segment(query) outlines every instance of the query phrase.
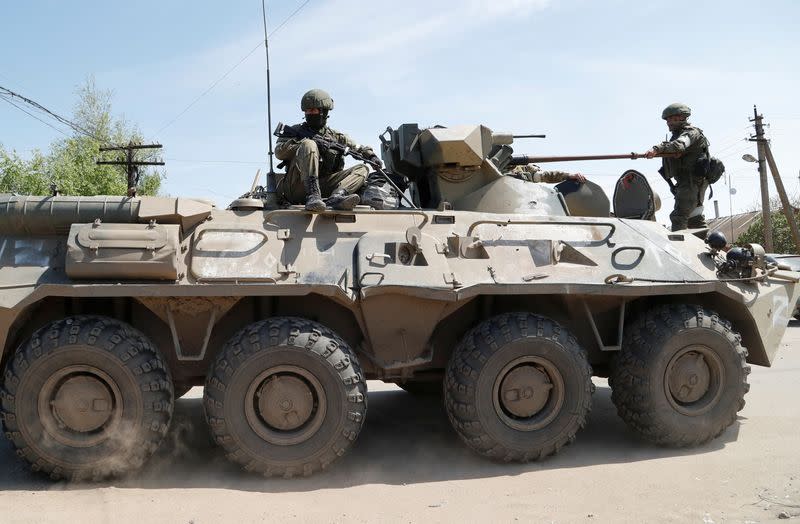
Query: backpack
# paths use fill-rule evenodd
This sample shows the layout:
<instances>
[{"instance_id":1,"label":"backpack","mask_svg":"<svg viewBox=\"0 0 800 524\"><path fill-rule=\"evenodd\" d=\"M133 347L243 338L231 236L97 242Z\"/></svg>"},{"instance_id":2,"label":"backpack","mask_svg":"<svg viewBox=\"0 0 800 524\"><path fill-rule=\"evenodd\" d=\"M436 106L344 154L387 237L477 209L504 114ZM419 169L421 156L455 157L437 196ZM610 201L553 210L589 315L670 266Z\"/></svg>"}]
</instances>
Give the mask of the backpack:
<instances>
[{"instance_id":1,"label":"backpack","mask_svg":"<svg viewBox=\"0 0 800 524\"><path fill-rule=\"evenodd\" d=\"M725 167L722 161L715 157L709 157L708 167L705 175L709 183L712 184L716 182L721 178L725 171Z\"/></svg>"},{"instance_id":2,"label":"backpack","mask_svg":"<svg viewBox=\"0 0 800 524\"><path fill-rule=\"evenodd\" d=\"M721 178L725 171L725 167L723 163L720 159L711 156L707 147L706 147L703 154L697 160L694 170L695 176L706 178L710 186Z\"/></svg>"}]
</instances>

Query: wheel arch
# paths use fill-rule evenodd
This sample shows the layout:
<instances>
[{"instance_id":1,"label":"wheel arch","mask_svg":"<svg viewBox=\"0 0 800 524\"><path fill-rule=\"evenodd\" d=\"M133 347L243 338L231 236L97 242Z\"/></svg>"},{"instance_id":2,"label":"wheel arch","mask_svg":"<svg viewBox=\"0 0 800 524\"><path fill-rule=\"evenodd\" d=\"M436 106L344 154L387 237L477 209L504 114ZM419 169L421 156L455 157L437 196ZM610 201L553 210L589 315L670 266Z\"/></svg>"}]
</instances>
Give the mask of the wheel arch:
<instances>
[{"instance_id":1,"label":"wheel arch","mask_svg":"<svg viewBox=\"0 0 800 524\"><path fill-rule=\"evenodd\" d=\"M602 339L611 342L622 337L617 331L617 317L623 298L617 296L607 297L591 295L547 294L543 295L480 295L451 311L439 322L429 340L434 355L429 367L441 368L445 366L456 344L472 327L494 315L516 311L524 311L545 316L560 323L573 332L581 345L588 353L591 364L599 375L603 375L603 366L614 352L602 350L588 323L583 303L587 303L594 316ZM719 293L703 293L634 297L625 299L624 324L629 323L641 311L663 304L677 303L696 304L712 310L731 322L734 328L742 337L742 343L748 350L747 363L769 367L770 362L756 323L745 305ZM603 314L607 321L603 325Z\"/></svg>"},{"instance_id":2,"label":"wheel arch","mask_svg":"<svg viewBox=\"0 0 800 524\"><path fill-rule=\"evenodd\" d=\"M719 293L704 293L702 294L668 295L642 297L633 302L634 306L631 310L642 311L663 304L693 304L701 306L715 312L731 322L734 330L742 336L742 344L748 351L747 362L750 364L769 367L771 363L755 321L745 305ZM635 314L631 314L626 320L626 323L634 318Z\"/></svg>"},{"instance_id":3,"label":"wheel arch","mask_svg":"<svg viewBox=\"0 0 800 524\"><path fill-rule=\"evenodd\" d=\"M250 323L274 316L297 316L322 323L334 331L354 348L359 346L362 336L359 320L353 310L327 296L312 293L300 296L258 296L242 297L227 312L216 319L208 343L208 350L204 358L198 361L179 361L170 327L166 320L149 308L137 297L82 297L50 295L19 309L0 312L0 328L4 328L0 365L4 365L18 347L39 328L55 320L77 314L95 314L126 322L142 332L158 347L165 358L177 382L200 383L206 372L209 364L229 338L237 331ZM189 299L196 297L179 297ZM205 297L211 300L215 297Z\"/></svg>"}]
</instances>

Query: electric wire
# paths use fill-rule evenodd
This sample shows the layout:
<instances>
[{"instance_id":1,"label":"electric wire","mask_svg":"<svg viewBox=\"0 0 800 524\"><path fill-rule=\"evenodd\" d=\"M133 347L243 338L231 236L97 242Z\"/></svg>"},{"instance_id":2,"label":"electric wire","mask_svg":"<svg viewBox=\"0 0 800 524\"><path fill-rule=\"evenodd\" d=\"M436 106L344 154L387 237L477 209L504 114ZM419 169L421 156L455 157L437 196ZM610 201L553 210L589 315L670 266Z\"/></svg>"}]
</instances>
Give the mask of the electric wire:
<instances>
[{"instance_id":1,"label":"electric wire","mask_svg":"<svg viewBox=\"0 0 800 524\"><path fill-rule=\"evenodd\" d=\"M8 103L29 116L35 119L51 128L65 136L70 136L62 130L49 123L30 112L19 106L7 98L0 95L0 99Z\"/></svg>"},{"instance_id":2,"label":"electric wire","mask_svg":"<svg viewBox=\"0 0 800 524\"><path fill-rule=\"evenodd\" d=\"M235 70L254 53L260 48L263 43L260 39L257 44L241 59L235 65L229 69L220 77L216 80L205 90L191 102L177 115L160 128L156 133L160 133L170 126L187 112L201 99L209 93ZM308 4L312 0L305 0L302 4L277 26L268 36L272 36L286 24Z\"/></svg>"},{"instance_id":3,"label":"electric wire","mask_svg":"<svg viewBox=\"0 0 800 524\"><path fill-rule=\"evenodd\" d=\"M17 93L0 85L0 94L7 102L9 98L17 99L21 101L52 118L77 132L102 143L106 142L81 126L67 119L48 109L35 101Z\"/></svg>"},{"instance_id":4,"label":"electric wire","mask_svg":"<svg viewBox=\"0 0 800 524\"><path fill-rule=\"evenodd\" d=\"M230 164L253 165L263 165L263 161L253 161L231 160L196 159L198 160L188 159L166 158L164 159L171 162L187 163L196 164Z\"/></svg>"}]
</instances>

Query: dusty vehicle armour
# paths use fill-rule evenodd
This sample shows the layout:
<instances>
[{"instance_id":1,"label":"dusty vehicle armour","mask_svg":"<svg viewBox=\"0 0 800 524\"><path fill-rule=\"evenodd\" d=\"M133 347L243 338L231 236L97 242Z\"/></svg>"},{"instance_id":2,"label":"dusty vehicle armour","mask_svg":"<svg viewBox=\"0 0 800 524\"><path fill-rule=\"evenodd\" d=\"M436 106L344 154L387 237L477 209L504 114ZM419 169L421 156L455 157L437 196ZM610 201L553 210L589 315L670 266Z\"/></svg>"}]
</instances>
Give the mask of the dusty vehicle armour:
<instances>
[{"instance_id":1,"label":"dusty vehicle armour","mask_svg":"<svg viewBox=\"0 0 800 524\"><path fill-rule=\"evenodd\" d=\"M670 232L652 220L656 199L643 175L631 170L620 179L613 197L614 213L600 187L588 182L572 193L568 182L555 188L507 176L513 138L481 126L422 129L406 123L381 135L383 159L389 169L409 177L419 209L376 210L361 206L352 211L308 213L299 206L279 208L258 198L241 199L224 211L196 198L0 196L0 348L3 352L2 418L5 434L32 468L56 478L91 479L122 473L143 464L168 431L175 398L191 386L204 385L204 410L211 434L230 459L257 473L282 476L309 475L328 466L351 447L367 417L367 379L393 382L414 393L438 392L459 438L478 453L500 461L529 461L549 456L574 439L591 409L592 376L609 376L617 411L635 432L658 445L695 446L722 434L744 404L749 364L770 366L798 296L795 274L768 265L756 244L726 256L719 241L710 246L689 231Z\"/></svg>"}]
</instances>

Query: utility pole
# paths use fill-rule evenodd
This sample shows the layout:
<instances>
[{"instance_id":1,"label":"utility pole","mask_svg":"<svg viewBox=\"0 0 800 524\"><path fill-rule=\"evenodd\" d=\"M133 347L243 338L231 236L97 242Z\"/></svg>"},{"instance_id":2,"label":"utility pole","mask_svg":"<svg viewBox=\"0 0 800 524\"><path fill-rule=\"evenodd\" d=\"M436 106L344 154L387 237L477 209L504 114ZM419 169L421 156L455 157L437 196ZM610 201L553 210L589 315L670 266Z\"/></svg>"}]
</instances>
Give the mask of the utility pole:
<instances>
[{"instance_id":1,"label":"utility pole","mask_svg":"<svg viewBox=\"0 0 800 524\"><path fill-rule=\"evenodd\" d=\"M758 114L756 106L754 104L754 118L749 120L754 123L756 133L754 137L753 136L748 140L757 143L758 168L759 173L761 190L762 210L762 219L765 241L765 248L767 252L773 252L773 245L772 226L770 220L770 213L769 190L765 159L764 146L765 142L763 130L763 116Z\"/></svg>"},{"instance_id":2,"label":"utility pole","mask_svg":"<svg viewBox=\"0 0 800 524\"><path fill-rule=\"evenodd\" d=\"M114 146L100 147L98 151L125 151L125 160L106 161L98 160L96 165L122 165L126 166L127 178L127 196L132 197L136 197L137 188L139 179L138 166L160 165L164 165L164 161L143 161L135 160L135 150L150 149L158 149L162 148L162 144L154 144L142 145L130 143L125 146Z\"/></svg>"},{"instance_id":3,"label":"utility pole","mask_svg":"<svg viewBox=\"0 0 800 524\"><path fill-rule=\"evenodd\" d=\"M763 149L778 192L780 197L784 214L791 231L795 246L795 250L800 254L800 230L795 219L794 210L788 198L774 158L769 143L765 141L763 145Z\"/></svg>"}]
</instances>

